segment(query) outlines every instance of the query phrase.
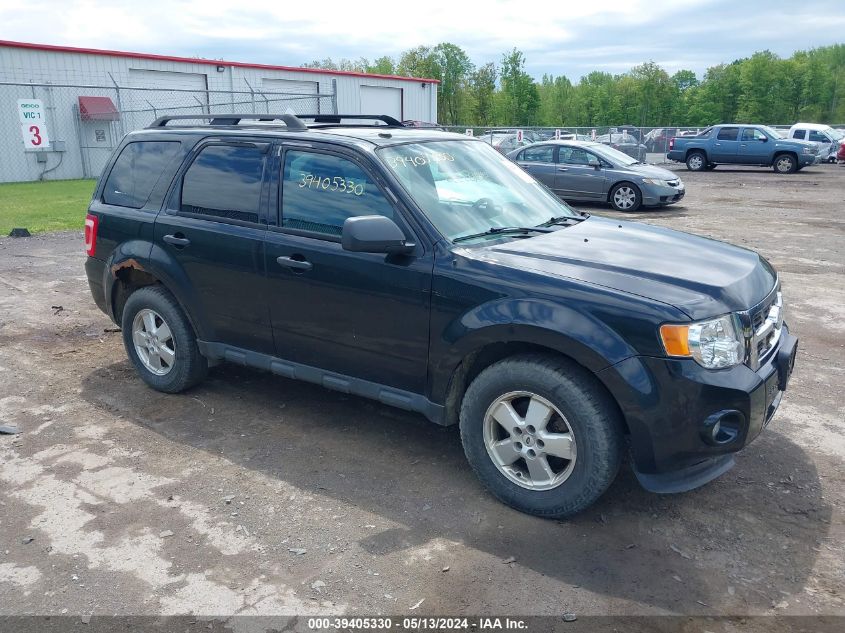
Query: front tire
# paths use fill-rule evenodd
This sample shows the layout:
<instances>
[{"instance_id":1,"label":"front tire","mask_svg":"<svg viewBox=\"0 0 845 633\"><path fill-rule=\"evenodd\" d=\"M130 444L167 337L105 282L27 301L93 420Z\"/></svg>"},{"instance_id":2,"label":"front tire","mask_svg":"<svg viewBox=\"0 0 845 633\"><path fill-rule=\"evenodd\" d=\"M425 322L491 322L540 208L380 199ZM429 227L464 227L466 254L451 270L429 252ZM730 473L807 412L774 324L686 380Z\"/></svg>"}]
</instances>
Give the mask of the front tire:
<instances>
[{"instance_id":1,"label":"front tire","mask_svg":"<svg viewBox=\"0 0 845 633\"><path fill-rule=\"evenodd\" d=\"M193 328L173 295L161 286L146 286L133 292L126 301L121 319L124 344L129 358L141 378L152 388L167 393L181 392L201 382L207 374L208 360L200 354Z\"/></svg>"},{"instance_id":2,"label":"front tire","mask_svg":"<svg viewBox=\"0 0 845 633\"><path fill-rule=\"evenodd\" d=\"M773 170L777 173L785 174L794 173L798 170L798 164L796 159L790 154L782 154L775 157L773 166Z\"/></svg>"},{"instance_id":3,"label":"front tire","mask_svg":"<svg viewBox=\"0 0 845 633\"><path fill-rule=\"evenodd\" d=\"M620 415L613 401L589 373L565 359L533 354L512 357L495 363L479 374L466 391L460 413L460 431L466 457L481 481L496 498L515 509L534 515L555 518L572 516L584 510L597 500L614 480L622 459L623 436Z\"/></svg>"},{"instance_id":4,"label":"front tire","mask_svg":"<svg viewBox=\"0 0 845 633\"><path fill-rule=\"evenodd\" d=\"M634 185L630 183L624 182L616 185L612 188L608 199L615 210L625 212L633 212L640 208L642 201L642 196L640 190Z\"/></svg>"},{"instance_id":5,"label":"front tire","mask_svg":"<svg viewBox=\"0 0 845 633\"><path fill-rule=\"evenodd\" d=\"M687 156L686 165L689 171L701 171L705 170L707 166L707 162L705 154L699 151L693 151Z\"/></svg>"}]
</instances>

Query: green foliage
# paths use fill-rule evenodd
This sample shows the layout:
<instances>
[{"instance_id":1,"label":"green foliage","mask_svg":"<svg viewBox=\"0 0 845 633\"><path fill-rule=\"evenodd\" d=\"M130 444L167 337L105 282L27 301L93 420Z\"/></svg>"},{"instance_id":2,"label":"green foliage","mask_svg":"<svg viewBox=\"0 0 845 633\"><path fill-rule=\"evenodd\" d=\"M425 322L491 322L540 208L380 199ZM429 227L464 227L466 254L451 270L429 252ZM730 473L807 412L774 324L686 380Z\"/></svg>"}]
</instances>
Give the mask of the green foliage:
<instances>
[{"instance_id":1,"label":"green foliage","mask_svg":"<svg viewBox=\"0 0 845 633\"><path fill-rule=\"evenodd\" d=\"M704 126L721 122L748 122L788 124L798 121L845 123L845 43L795 53L786 60L769 51L756 52L751 57L709 67L700 80L692 70L679 70L672 76L651 60L618 75L595 70L574 84L564 76L544 75L539 84L525 72L525 56L517 48L503 55L500 67L488 62L476 68L465 51L455 44L444 42L433 47L421 46L403 52L397 61L384 55L371 64L367 59L314 61L305 66L339 70L350 70L438 79L438 121L443 124L490 125L599 126L631 124L637 126Z\"/></svg>"}]
</instances>

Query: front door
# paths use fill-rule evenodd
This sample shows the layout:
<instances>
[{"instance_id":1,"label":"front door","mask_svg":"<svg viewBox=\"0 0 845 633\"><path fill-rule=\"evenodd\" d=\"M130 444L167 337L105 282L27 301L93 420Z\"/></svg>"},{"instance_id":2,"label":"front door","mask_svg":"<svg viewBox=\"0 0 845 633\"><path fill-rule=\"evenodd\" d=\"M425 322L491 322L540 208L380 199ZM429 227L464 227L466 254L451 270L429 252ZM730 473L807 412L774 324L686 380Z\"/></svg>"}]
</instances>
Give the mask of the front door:
<instances>
[{"instance_id":1,"label":"front door","mask_svg":"<svg viewBox=\"0 0 845 633\"><path fill-rule=\"evenodd\" d=\"M739 161L739 127L726 127L721 127L713 144L711 160L718 163L735 163Z\"/></svg>"},{"instance_id":2,"label":"front door","mask_svg":"<svg viewBox=\"0 0 845 633\"><path fill-rule=\"evenodd\" d=\"M561 197L576 200L604 200L606 196L606 175L599 158L594 154L580 147L568 146L560 146L555 187ZM599 167L589 163L598 161Z\"/></svg>"},{"instance_id":3,"label":"front door","mask_svg":"<svg viewBox=\"0 0 845 633\"><path fill-rule=\"evenodd\" d=\"M294 362L417 393L424 393L426 381L433 254L414 236L399 209L390 203L373 171L351 155L328 147L304 149L293 147L282 148L279 214L267 232L265 253L271 321L277 356ZM348 216L384 215L393 219L418 248L412 256L345 252L340 242L343 223Z\"/></svg>"},{"instance_id":4,"label":"front door","mask_svg":"<svg viewBox=\"0 0 845 633\"><path fill-rule=\"evenodd\" d=\"M204 316L210 329L205 335L209 340L272 354L272 338L264 286L264 236L266 229L267 176L270 144L239 141L230 143L215 141L198 147L188 168L181 174L164 211L158 215L155 224L155 244L181 266L181 271L172 273L186 276L194 297L190 300Z\"/></svg>"},{"instance_id":5,"label":"front door","mask_svg":"<svg viewBox=\"0 0 845 633\"><path fill-rule=\"evenodd\" d=\"M743 163L764 165L770 163L772 151L769 138L760 130L752 127L742 128L739 147L739 162Z\"/></svg>"}]
</instances>

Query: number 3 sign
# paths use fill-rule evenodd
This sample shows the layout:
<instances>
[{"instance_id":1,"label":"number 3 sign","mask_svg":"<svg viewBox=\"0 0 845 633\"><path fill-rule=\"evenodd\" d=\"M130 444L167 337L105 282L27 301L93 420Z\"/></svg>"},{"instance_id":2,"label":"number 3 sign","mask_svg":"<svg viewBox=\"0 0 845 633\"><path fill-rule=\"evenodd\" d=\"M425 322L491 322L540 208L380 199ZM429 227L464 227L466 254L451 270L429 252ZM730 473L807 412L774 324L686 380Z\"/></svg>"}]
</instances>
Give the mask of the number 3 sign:
<instances>
[{"instance_id":1,"label":"number 3 sign","mask_svg":"<svg viewBox=\"0 0 845 633\"><path fill-rule=\"evenodd\" d=\"M45 111L42 101L37 99L22 99L18 101L18 110L24 144L26 150L37 150L49 147L49 139L46 122Z\"/></svg>"}]
</instances>

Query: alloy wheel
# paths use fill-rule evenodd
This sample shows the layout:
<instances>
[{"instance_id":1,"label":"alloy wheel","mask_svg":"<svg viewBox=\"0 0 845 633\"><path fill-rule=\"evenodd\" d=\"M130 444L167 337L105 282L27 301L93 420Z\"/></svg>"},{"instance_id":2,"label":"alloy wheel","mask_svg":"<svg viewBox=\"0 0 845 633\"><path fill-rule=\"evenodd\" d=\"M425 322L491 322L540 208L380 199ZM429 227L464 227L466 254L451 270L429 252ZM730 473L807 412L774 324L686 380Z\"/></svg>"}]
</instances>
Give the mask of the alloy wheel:
<instances>
[{"instance_id":1,"label":"alloy wheel","mask_svg":"<svg viewBox=\"0 0 845 633\"><path fill-rule=\"evenodd\" d=\"M613 199L614 204L618 209L625 210L632 208L636 202L636 192L631 187L625 186L620 187L614 192Z\"/></svg>"},{"instance_id":2,"label":"alloy wheel","mask_svg":"<svg viewBox=\"0 0 845 633\"><path fill-rule=\"evenodd\" d=\"M543 397L527 391L517 391L503 394L491 404L485 415L483 429L484 442L489 456L501 474L520 487L532 490L550 490L563 484L570 476L575 465L577 453L574 435L570 425L559 409Z\"/></svg>"},{"instance_id":3,"label":"alloy wheel","mask_svg":"<svg viewBox=\"0 0 845 633\"><path fill-rule=\"evenodd\" d=\"M176 356L175 342L169 326L158 313L150 309L142 309L136 315L133 321L132 332L132 338L137 355L144 367L153 374L163 376L169 373L175 364Z\"/></svg>"}]
</instances>

